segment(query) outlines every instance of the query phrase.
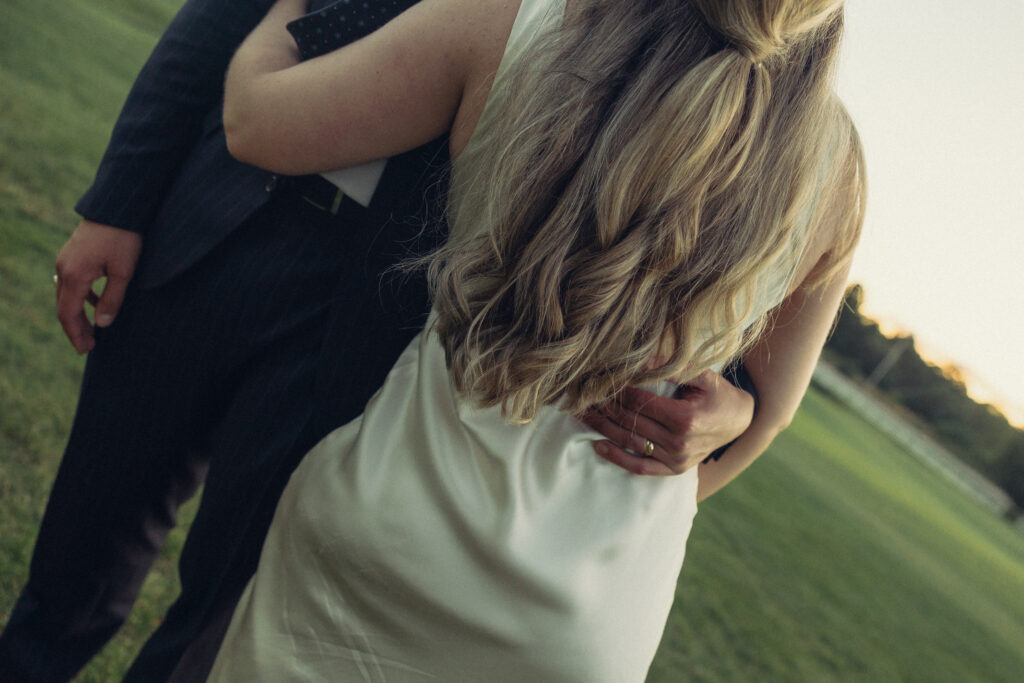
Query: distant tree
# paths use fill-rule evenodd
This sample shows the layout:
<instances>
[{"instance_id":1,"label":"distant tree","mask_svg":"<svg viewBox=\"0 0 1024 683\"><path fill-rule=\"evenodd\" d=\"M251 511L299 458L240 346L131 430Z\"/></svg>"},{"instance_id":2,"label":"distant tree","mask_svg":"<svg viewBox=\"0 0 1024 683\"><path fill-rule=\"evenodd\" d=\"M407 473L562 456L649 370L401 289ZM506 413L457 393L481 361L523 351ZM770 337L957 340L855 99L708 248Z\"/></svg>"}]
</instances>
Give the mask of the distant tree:
<instances>
[{"instance_id":1,"label":"distant tree","mask_svg":"<svg viewBox=\"0 0 1024 683\"><path fill-rule=\"evenodd\" d=\"M1008 445L997 462L994 473L996 482L1014 501L1017 507L1016 513L1018 517L1024 510L1024 432L1018 431L1016 437Z\"/></svg>"},{"instance_id":2,"label":"distant tree","mask_svg":"<svg viewBox=\"0 0 1024 683\"><path fill-rule=\"evenodd\" d=\"M860 311L864 296L863 289L859 284L854 284L847 291L832 332L826 344L826 355L843 372L856 378L866 378L888 353L888 341L874 321L863 315Z\"/></svg>"},{"instance_id":3,"label":"distant tree","mask_svg":"<svg viewBox=\"0 0 1024 683\"><path fill-rule=\"evenodd\" d=\"M1005 459L1003 455L1014 441L1024 441L1024 432L1013 428L1001 414L991 406L977 403L969 396L961 373L955 368L941 368L921 358L912 336L885 337L876 322L861 313L865 292L859 284L848 289L832 334L825 347L826 358L847 375L876 386L878 390L919 418L939 441L973 467L995 480L1004 480Z\"/></svg>"}]
</instances>

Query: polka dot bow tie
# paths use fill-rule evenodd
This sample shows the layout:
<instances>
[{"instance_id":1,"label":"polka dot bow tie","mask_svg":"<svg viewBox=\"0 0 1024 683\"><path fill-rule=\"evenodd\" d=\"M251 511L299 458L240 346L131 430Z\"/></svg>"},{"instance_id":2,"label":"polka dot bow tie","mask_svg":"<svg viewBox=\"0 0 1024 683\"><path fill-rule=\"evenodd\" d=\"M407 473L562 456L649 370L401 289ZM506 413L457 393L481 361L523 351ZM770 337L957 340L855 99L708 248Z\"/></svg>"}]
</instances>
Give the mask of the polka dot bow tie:
<instances>
[{"instance_id":1,"label":"polka dot bow tie","mask_svg":"<svg viewBox=\"0 0 1024 683\"><path fill-rule=\"evenodd\" d=\"M301 57L305 60L327 53L365 36L379 28L416 2L416 0L337 0L289 23L287 27L297 44ZM313 0L312 8L326 3Z\"/></svg>"}]
</instances>

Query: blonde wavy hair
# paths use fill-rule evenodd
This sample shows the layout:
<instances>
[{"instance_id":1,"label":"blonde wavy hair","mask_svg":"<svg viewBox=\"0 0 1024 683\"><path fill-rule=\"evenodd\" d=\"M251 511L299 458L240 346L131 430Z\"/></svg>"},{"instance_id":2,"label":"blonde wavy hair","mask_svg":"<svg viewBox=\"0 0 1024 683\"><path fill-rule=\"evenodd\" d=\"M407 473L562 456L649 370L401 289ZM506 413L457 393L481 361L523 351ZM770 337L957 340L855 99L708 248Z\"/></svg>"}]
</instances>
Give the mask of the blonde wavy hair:
<instances>
[{"instance_id":1,"label":"blonde wavy hair","mask_svg":"<svg viewBox=\"0 0 1024 683\"><path fill-rule=\"evenodd\" d=\"M435 324L457 389L485 406L501 405L506 421L530 421L541 406L562 401L564 409L576 412L614 396L628 385L696 375L701 369L739 357L765 330L768 316L755 313L758 283L787 257L823 235L828 241L827 268L815 270L817 281L826 281L849 260L859 232L864 194L861 149L854 129L831 84L842 28L841 0L574 0L559 26L539 37L511 75L494 86L504 113L475 140L487 154L486 171L460 196L473 206L453 208L453 238L429 259L428 273L438 314ZM490 227L484 234L457 230L466 213Z\"/></svg>"}]
</instances>

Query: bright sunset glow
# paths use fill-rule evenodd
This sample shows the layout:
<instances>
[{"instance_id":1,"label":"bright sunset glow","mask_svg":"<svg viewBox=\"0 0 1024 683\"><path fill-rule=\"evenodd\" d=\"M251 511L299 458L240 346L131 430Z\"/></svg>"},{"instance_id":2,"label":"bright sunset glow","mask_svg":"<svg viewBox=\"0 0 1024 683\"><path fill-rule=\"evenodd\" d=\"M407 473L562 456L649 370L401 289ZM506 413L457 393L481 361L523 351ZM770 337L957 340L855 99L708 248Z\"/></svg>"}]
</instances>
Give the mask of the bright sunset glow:
<instances>
[{"instance_id":1,"label":"bright sunset glow","mask_svg":"<svg viewBox=\"0 0 1024 683\"><path fill-rule=\"evenodd\" d=\"M915 336L924 355L941 363L951 362L963 368L973 397L997 404L1014 423L1024 426L1024 214L1024 5L1020 0L978 0L968 3L945 0L850 0L847 4L848 27L839 87L861 132L868 157L870 198L864 236L850 277L865 286L864 312Z\"/></svg>"}]
</instances>

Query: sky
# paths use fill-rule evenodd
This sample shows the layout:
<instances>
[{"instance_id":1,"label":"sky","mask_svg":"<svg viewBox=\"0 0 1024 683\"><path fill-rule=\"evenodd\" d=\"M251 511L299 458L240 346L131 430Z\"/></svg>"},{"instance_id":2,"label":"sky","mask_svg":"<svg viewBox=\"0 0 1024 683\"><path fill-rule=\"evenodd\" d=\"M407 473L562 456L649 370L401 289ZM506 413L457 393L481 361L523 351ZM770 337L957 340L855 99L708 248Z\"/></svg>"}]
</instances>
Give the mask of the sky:
<instances>
[{"instance_id":1,"label":"sky","mask_svg":"<svg viewBox=\"0 0 1024 683\"><path fill-rule=\"evenodd\" d=\"M850 279L865 286L864 312L880 321L886 333L912 333L923 356L941 364L952 363L964 370L970 393L977 399L996 404L1014 423L1024 427L1024 0L847 0L847 29L837 86L861 133L867 155L869 195L864 232Z\"/></svg>"}]
</instances>

